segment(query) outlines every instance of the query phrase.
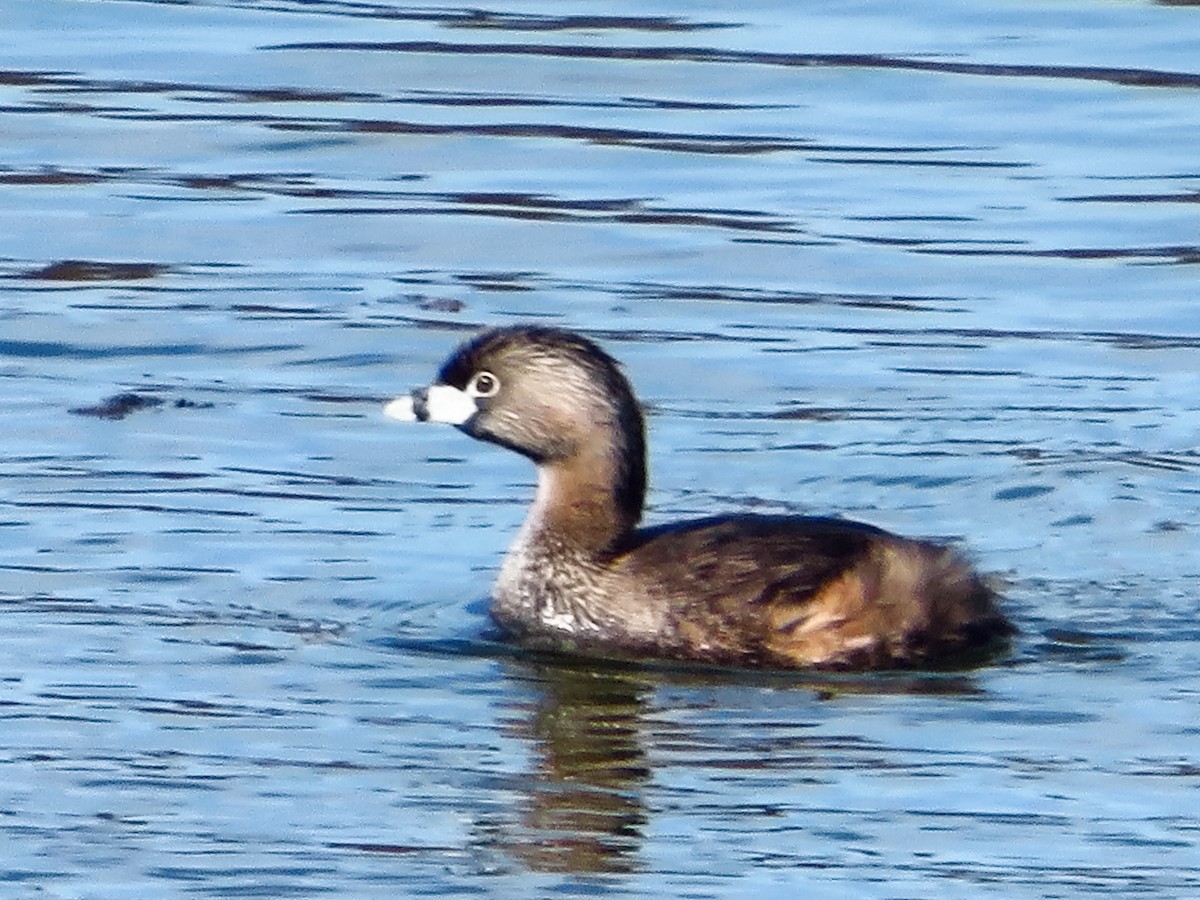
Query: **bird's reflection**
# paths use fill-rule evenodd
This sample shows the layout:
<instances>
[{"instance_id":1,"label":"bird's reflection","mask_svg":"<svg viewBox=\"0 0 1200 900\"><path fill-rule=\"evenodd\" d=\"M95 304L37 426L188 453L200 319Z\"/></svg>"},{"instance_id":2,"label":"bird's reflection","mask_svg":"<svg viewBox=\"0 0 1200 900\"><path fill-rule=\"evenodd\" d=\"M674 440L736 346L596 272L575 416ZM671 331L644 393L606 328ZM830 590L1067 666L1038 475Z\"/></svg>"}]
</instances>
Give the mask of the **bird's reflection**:
<instances>
[{"instance_id":1,"label":"bird's reflection","mask_svg":"<svg viewBox=\"0 0 1200 900\"><path fill-rule=\"evenodd\" d=\"M509 705L505 730L531 747L534 757L531 773L517 785L518 806L479 824L479 842L534 871L585 874L617 873L637 870L649 812L646 797L652 772L647 745L657 735L672 747L669 757L705 767L752 764L739 756L730 763L728 749L710 735L673 730L669 736L647 716L655 690L663 686L714 686L712 673L663 672L642 668L512 658L502 661L508 677L533 693L527 700ZM798 721L807 705L849 694L873 693L968 695L978 690L970 676L816 677L803 679L725 672L719 683L727 686L744 680L751 692L768 685L775 691L784 689L795 698ZM755 765L811 768L829 755L845 754L838 738L791 736L763 757L754 752Z\"/></svg>"},{"instance_id":2,"label":"bird's reflection","mask_svg":"<svg viewBox=\"0 0 1200 900\"><path fill-rule=\"evenodd\" d=\"M650 773L640 735L640 721L652 684L634 672L511 661L506 662L511 676L533 686L536 695L528 702L514 705L506 725L511 734L529 742L536 756L534 770L522 790L523 797L516 824L493 826L487 842L535 871L586 873L626 872L635 869L647 816L642 792Z\"/></svg>"}]
</instances>

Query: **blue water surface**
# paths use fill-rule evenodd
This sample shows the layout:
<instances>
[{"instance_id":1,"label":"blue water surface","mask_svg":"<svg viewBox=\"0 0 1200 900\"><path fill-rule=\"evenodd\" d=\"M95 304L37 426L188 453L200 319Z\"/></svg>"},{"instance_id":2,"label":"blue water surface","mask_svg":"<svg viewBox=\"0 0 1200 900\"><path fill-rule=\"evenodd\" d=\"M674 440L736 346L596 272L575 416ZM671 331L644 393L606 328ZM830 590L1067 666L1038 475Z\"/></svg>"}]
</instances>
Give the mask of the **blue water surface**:
<instances>
[{"instance_id":1,"label":"blue water surface","mask_svg":"<svg viewBox=\"0 0 1200 900\"><path fill-rule=\"evenodd\" d=\"M1059 2L521 3L492 8L374 2L0 1L0 616L0 879L6 895L62 898L507 896L814 897L1186 897L1200 892L1198 353L1200 10L1187 3ZM972 672L813 678L609 667L522 654L492 639L485 608L490 581L533 491L528 463L448 429L404 427L381 418L381 402L428 379L451 347L480 326L528 319L584 330L622 360L648 407L653 485L647 521L741 510L845 515L962 545L999 584L1021 633L1010 656Z\"/></svg>"}]
</instances>

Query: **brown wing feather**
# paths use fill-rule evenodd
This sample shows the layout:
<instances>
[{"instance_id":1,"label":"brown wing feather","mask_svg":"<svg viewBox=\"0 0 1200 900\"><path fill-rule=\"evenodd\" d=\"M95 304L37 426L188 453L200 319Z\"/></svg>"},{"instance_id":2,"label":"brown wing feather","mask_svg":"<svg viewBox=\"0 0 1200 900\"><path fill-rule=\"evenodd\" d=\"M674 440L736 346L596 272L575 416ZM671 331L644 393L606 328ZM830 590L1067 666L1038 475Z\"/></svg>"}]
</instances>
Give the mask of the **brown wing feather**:
<instances>
[{"instance_id":1,"label":"brown wing feather","mask_svg":"<svg viewBox=\"0 0 1200 900\"><path fill-rule=\"evenodd\" d=\"M912 665L990 640L1011 629L993 609L991 593L957 554L939 546L900 538L870 526L830 519L741 517L707 520L638 533L636 543L623 551L621 563L660 594L651 601L665 601L678 646L662 649L670 654L714 662L824 668L863 668Z\"/></svg>"}]
</instances>

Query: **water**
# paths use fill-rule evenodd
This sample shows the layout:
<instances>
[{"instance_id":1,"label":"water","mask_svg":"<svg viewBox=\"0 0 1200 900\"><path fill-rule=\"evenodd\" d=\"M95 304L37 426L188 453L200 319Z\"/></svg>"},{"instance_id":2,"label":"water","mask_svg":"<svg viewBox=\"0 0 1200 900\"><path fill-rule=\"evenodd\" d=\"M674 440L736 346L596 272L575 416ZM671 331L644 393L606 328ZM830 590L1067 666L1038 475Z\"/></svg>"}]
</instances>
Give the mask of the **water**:
<instances>
[{"instance_id":1,"label":"water","mask_svg":"<svg viewBox=\"0 0 1200 900\"><path fill-rule=\"evenodd\" d=\"M1200 320L1196 305L1200 18L1188 4L995 2L896 4L516 4L488 9L333 2L43 2L1 2L0 135L0 608L0 879L10 897L537 895L901 897L1193 896L1200 888L1197 432ZM652 521L744 509L846 514L912 534L957 540L1005 584L1006 608L1023 630L1011 657L977 672L808 679L600 668L522 655L489 640L484 597L532 490L525 462L448 430L384 422L380 402L427 379L449 349L478 325L530 319L583 329L623 360L651 413ZM129 391L151 402L120 419L73 413Z\"/></svg>"}]
</instances>

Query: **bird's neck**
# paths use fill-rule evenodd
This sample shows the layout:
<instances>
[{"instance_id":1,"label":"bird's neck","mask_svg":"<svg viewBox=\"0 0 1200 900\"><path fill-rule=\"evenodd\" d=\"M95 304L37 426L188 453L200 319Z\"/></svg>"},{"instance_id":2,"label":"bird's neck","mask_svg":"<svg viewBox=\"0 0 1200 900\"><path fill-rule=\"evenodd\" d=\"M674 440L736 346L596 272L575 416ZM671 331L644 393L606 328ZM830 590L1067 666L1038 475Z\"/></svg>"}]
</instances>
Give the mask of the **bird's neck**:
<instances>
[{"instance_id":1,"label":"bird's neck","mask_svg":"<svg viewBox=\"0 0 1200 900\"><path fill-rule=\"evenodd\" d=\"M552 537L555 541L585 552L599 553L612 548L635 528L640 517L644 493L644 459L639 455L632 459L619 447L596 441L567 458L542 462L538 467L538 480L536 494L525 524L526 536Z\"/></svg>"}]
</instances>

